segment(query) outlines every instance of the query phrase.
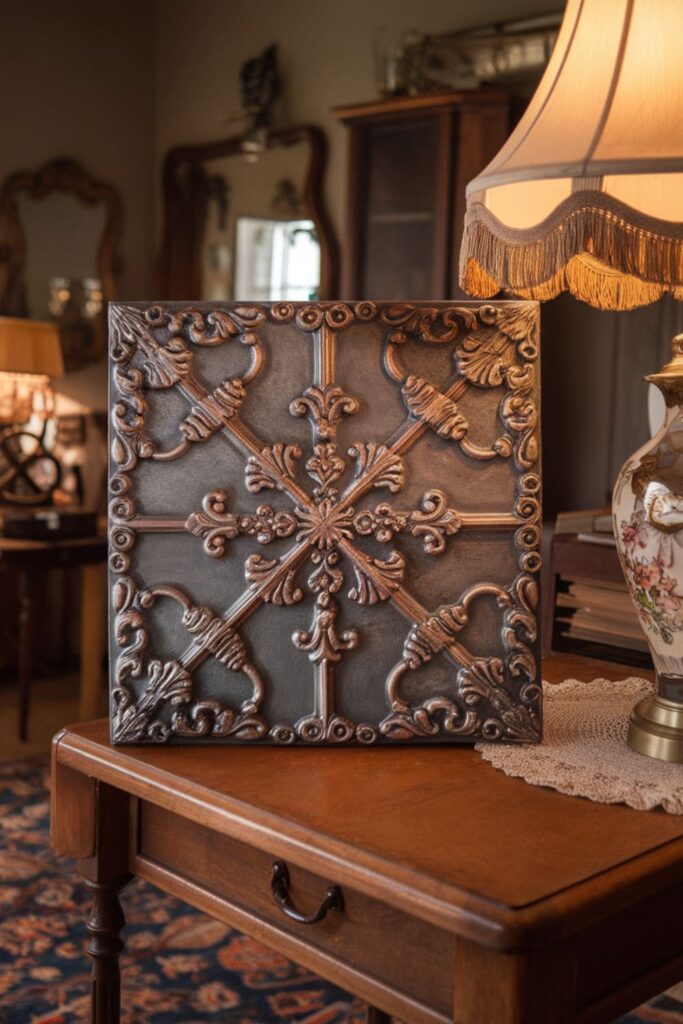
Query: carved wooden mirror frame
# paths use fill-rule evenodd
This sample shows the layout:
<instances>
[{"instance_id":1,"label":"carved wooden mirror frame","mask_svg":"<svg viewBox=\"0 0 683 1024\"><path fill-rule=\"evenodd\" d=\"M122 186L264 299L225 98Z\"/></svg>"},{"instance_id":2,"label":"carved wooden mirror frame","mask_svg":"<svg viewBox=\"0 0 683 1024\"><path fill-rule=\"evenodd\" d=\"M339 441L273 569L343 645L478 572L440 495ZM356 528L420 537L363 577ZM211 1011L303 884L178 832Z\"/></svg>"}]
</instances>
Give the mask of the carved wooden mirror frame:
<instances>
[{"instance_id":1,"label":"carved wooden mirror frame","mask_svg":"<svg viewBox=\"0 0 683 1024\"><path fill-rule=\"evenodd\" d=\"M201 294L201 249L204 231L202 205L208 197L200 195L196 197L197 207L183 196L181 177L183 170L197 168L205 161L222 157L239 155L242 151L243 135L234 136L204 144L179 146L170 150L165 157L163 169L164 223L157 268L157 293L164 299L196 301ZM302 189L302 201L307 213L314 222L321 252L320 298L325 300L335 297L338 286L338 243L324 202L323 191L324 173L327 161L327 141L322 129L310 124L267 131L267 150L307 143L309 148L309 161Z\"/></svg>"},{"instance_id":2,"label":"carved wooden mirror frame","mask_svg":"<svg viewBox=\"0 0 683 1024\"><path fill-rule=\"evenodd\" d=\"M42 165L38 170L16 172L7 177L0 188L0 221L5 239L0 249L0 310L4 315L24 316L27 312L25 304L24 285L27 250L26 236L17 201L22 194L34 199L43 199L55 192L70 195L88 206L104 205L105 215L104 229L98 243L96 255L96 274L101 283L103 295L103 310L100 351L91 353L84 362L97 358L105 351L104 311L107 303L117 297L117 278L123 268L119 250L123 223L123 206L118 192L111 184L94 178L80 162L69 158L56 158Z\"/></svg>"}]
</instances>

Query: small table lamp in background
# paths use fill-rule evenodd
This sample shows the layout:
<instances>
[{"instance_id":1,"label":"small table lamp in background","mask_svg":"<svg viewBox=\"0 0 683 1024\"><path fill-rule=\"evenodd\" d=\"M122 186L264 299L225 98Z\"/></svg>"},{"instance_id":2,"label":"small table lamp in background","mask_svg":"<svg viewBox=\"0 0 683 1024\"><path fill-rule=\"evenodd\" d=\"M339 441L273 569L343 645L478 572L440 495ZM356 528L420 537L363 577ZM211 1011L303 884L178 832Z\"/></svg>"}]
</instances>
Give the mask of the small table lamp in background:
<instances>
[{"instance_id":1,"label":"small table lamp in background","mask_svg":"<svg viewBox=\"0 0 683 1024\"><path fill-rule=\"evenodd\" d=\"M49 379L63 375L63 361L58 329L53 323L5 317L0 317L0 504L29 505L47 504L59 483L61 474L59 463L46 449L45 440L47 424L54 414L54 398Z\"/></svg>"},{"instance_id":2,"label":"small table lamp in background","mask_svg":"<svg viewBox=\"0 0 683 1024\"><path fill-rule=\"evenodd\" d=\"M680 55L683 21L683 0L568 0L557 43L541 82L516 130L487 168L468 186L465 230L461 252L461 285L470 293L485 298L505 289L520 297L547 300L564 290L600 309L623 310L653 302L667 292L683 299L683 78ZM652 652L657 675L657 695L636 706L631 717L629 743L636 751L683 763L683 363L683 336L674 339L672 361L650 379L663 391L668 411L663 428L623 466L615 485L613 507L618 550L626 578Z\"/></svg>"}]
</instances>

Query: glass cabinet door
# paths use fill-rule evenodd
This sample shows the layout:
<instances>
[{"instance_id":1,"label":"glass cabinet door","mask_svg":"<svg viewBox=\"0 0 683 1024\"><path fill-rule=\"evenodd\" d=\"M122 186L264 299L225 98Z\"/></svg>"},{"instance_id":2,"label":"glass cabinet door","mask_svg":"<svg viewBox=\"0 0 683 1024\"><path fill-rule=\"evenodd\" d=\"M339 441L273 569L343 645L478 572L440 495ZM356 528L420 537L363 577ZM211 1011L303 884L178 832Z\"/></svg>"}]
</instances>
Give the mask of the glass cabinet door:
<instances>
[{"instance_id":1,"label":"glass cabinet door","mask_svg":"<svg viewBox=\"0 0 683 1024\"><path fill-rule=\"evenodd\" d=\"M385 121L366 126L364 164L366 204L364 225L360 226L365 239L360 248L361 269L360 280L362 292L358 298L391 299L429 299L435 296L436 227L437 223L439 118L425 117Z\"/></svg>"}]
</instances>

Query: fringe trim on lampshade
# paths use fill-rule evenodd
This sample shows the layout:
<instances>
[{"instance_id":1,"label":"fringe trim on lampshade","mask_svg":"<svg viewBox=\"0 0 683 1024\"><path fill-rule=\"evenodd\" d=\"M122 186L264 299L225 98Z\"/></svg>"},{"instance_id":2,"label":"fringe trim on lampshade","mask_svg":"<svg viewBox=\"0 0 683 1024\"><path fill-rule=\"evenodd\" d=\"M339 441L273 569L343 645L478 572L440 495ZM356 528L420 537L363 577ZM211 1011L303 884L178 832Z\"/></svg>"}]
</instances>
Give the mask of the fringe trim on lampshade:
<instances>
[{"instance_id":1,"label":"fringe trim on lampshade","mask_svg":"<svg viewBox=\"0 0 683 1024\"><path fill-rule=\"evenodd\" d=\"M530 229L510 229L497 220L481 202L474 202L467 211L461 253L460 275L461 285L470 294L484 298L492 297L502 288L524 298L547 300L566 290L581 300L602 309L623 310L650 303L671 291L676 298L683 298L683 226L649 217L603 193L577 192L570 196L542 223Z\"/></svg>"}]
</instances>

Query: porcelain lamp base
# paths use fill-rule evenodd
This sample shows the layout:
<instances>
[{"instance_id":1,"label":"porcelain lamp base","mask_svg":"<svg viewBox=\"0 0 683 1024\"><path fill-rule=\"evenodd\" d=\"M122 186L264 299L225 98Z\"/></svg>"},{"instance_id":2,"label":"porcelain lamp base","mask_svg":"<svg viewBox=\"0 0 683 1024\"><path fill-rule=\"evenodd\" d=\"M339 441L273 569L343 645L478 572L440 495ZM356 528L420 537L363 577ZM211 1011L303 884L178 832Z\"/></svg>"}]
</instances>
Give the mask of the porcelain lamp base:
<instances>
[{"instance_id":1,"label":"porcelain lamp base","mask_svg":"<svg viewBox=\"0 0 683 1024\"><path fill-rule=\"evenodd\" d=\"M637 704L631 712L628 736L628 744L633 750L651 757L674 763L683 763L683 705L655 695L647 698Z\"/></svg>"},{"instance_id":2,"label":"porcelain lamp base","mask_svg":"<svg viewBox=\"0 0 683 1024\"><path fill-rule=\"evenodd\" d=\"M660 430L626 462L615 483L613 509L617 548L625 578L651 651L657 678L657 694L638 703L631 714L628 741L630 748L648 756L675 763L683 763L683 334L673 340L673 358L659 373L646 378L661 389L666 403L666 418Z\"/></svg>"}]
</instances>

